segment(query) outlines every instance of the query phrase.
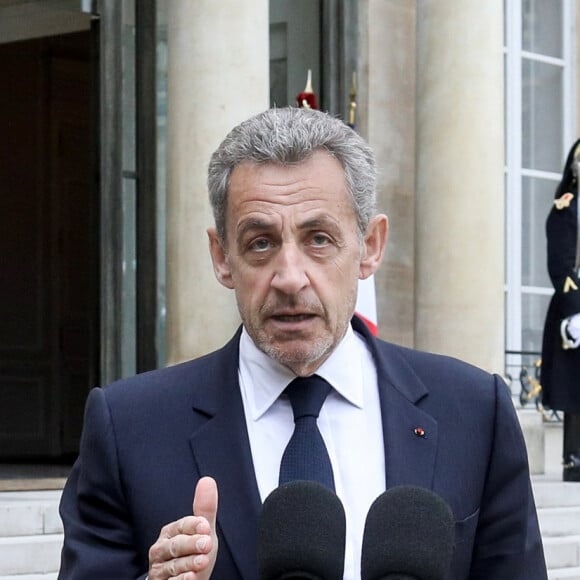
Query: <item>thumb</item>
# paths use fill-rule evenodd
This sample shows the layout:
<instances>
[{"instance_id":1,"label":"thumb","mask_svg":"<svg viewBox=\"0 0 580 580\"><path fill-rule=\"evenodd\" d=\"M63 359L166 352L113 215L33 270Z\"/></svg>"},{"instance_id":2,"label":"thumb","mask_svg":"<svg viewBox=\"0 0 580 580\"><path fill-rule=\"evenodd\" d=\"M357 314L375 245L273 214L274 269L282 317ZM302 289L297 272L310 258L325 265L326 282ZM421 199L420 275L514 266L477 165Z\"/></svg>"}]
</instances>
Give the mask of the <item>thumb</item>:
<instances>
[{"instance_id":1,"label":"thumb","mask_svg":"<svg viewBox=\"0 0 580 580\"><path fill-rule=\"evenodd\" d=\"M206 518L210 525L212 533L215 533L216 519L218 503L218 494L217 485L214 479L210 477L203 477L197 482L193 503L193 512L195 516L201 516Z\"/></svg>"}]
</instances>

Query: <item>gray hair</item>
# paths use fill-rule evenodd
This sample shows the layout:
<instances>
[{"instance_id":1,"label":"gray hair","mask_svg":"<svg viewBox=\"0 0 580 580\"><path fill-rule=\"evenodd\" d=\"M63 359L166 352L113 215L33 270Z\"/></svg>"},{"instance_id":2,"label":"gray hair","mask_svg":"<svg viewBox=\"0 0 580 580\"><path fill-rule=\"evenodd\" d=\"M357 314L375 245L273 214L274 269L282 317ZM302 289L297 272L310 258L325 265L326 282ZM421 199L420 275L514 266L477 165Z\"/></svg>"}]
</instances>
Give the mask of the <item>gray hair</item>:
<instances>
[{"instance_id":1,"label":"gray hair","mask_svg":"<svg viewBox=\"0 0 580 580\"><path fill-rule=\"evenodd\" d=\"M317 110L298 108L273 108L250 118L233 129L212 155L208 170L208 190L216 227L220 239L226 240L225 221L229 181L234 168L243 162L289 164L304 161L316 151L326 151L337 159L343 167L348 188L356 215L360 235L364 236L370 221L376 210L376 169L374 155L370 147L355 131L340 120Z\"/></svg>"}]
</instances>

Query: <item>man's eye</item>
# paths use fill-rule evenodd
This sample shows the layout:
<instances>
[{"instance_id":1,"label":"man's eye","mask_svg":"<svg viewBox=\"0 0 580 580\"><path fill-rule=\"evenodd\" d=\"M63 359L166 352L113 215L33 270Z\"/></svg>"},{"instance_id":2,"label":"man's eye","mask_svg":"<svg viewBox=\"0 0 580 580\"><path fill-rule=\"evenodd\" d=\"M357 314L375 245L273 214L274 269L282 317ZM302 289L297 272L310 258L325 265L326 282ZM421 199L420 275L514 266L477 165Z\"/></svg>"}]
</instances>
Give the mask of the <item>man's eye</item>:
<instances>
[{"instance_id":1,"label":"man's eye","mask_svg":"<svg viewBox=\"0 0 580 580\"><path fill-rule=\"evenodd\" d=\"M312 244L315 246L319 247L329 245L331 241L329 237L327 235L323 234L317 234L312 237Z\"/></svg>"},{"instance_id":2,"label":"man's eye","mask_svg":"<svg viewBox=\"0 0 580 580\"><path fill-rule=\"evenodd\" d=\"M259 238L255 240L249 246L252 251L257 251L259 252L268 250L271 246L270 242L268 239L264 238Z\"/></svg>"}]
</instances>

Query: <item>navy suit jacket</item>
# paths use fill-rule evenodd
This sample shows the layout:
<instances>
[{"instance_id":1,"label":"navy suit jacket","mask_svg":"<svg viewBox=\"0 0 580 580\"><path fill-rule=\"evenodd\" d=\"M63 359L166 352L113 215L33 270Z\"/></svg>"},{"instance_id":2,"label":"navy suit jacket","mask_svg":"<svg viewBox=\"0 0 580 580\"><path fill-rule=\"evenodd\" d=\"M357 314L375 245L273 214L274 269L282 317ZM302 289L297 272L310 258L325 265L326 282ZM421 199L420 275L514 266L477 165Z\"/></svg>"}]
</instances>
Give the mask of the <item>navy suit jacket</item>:
<instances>
[{"instance_id":1,"label":"navy suit jacket","mask_svg":"<svg viewBox=\"0 0 580 580\"><path fill-rule=\"evenodd\" d=\"M80 454L64 490L60 510L66 532L59 579L101 580L145 578L148 568L148 551L164 525L192 513L192 498L198 478L208 475L216 478L220 494L217 521L220 546L213 578L220 580L257 580L256 531L261 504L253 467L238 382L239 332L223 349L196 360L123 380L103 389L94 389L88 397ZM449 502L456 520L456 542L449 580L543 580L547 578L540 535L531 491L525 446L508 389L501 379L451 358L414 351L374 339L356 317L352 324L367 340L377 367L382 415L387 488L404 484L420 485L433 491ZM419 438L413 431L420 426L427 436Z\"/></svg>"}]
</instances>

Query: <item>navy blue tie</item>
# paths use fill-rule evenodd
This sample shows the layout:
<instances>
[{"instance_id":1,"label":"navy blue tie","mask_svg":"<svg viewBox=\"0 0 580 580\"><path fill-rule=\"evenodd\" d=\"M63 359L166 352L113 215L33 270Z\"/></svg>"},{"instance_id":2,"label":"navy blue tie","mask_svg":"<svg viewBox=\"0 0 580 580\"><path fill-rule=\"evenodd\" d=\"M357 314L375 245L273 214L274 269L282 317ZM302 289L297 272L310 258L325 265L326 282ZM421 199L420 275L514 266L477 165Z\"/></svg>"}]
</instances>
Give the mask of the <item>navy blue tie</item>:
<instances>
[{"instance_id":1,"label":"navy blue tie","mask_svg":"<svg viewBox=\"0 0 580 580\"><path fill-rule=\"evenodd\" d=\"M317 425L317 419L324 401L332 388L330 384L316 374L306 378L298 377L291 382L285 390L290 400L294 415L295 427L294 432L285 450L281 461L279 481L279 485L297 480L317 481L334 491L334 479L330 459L323 439Z\"/></svg>"}]
</instances>

